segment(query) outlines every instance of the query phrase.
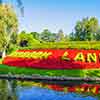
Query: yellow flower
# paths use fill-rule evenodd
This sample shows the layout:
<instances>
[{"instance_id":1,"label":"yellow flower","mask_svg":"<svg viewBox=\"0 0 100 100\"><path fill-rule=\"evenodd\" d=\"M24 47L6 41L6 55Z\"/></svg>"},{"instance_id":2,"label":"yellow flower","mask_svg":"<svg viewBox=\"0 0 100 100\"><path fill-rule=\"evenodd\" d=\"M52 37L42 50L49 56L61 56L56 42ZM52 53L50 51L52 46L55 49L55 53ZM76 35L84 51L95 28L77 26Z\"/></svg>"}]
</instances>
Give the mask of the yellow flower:
<instances>
[{"instance_id":1,"label":"yellow flower","mask_svg":"<svg viewBox=\"0 0 100 100\"><path fill-rule=\"evenodd\" d=\"M84 88L78 87L76 87L76 92L79 92L80 93L84 91Z\"/></svg>"}]
</instances>

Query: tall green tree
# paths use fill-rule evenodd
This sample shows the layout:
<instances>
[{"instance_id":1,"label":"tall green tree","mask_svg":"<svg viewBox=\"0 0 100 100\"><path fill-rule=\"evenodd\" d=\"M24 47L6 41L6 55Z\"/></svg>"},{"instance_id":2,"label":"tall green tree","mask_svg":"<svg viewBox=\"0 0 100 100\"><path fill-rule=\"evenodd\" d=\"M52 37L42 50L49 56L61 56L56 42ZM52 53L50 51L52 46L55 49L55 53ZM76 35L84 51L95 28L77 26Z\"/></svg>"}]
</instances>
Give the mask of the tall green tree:
<instances>
[{"instance_id":1,"label":"tall green tree","mask_svg":"<svg viewBox=\"0 0 100 100\"><path fill-rule=\"evenodd\" d=\"M75 36L74 32L71 32L68 37L67 39L71 41L74 41L75 40Z\"/></svg>"},{"instance_id":2,"label":"tall green tree","mask_svg":"<svg viewBox=\"0 0 100 100\"><path fill-rule=\"evenodd\" d=\"M96 36L95 37L97 41L100 41L100 28L99 26L97 33L96 31Z\"/></svg>"},{"instance_id":3,"label":"tall green tree","mask_svg":"<svg viewBox=\"0 0 100 100\"><path fill-rule=\"evenodd\" d=\"M86 40L91 41L96 39L94 38L98 29L98 25L99 26L97 18L93 17L88 18L87 16L87 18L83 18L82 21L78 21L75 26L75 39L78 40Z\"/></svg>"},{"instance_id":4,"label":"tall green tree","mask_svg":"<svg viewBox=\"0 0 100 100\"><path fill-rule=\"evenodd\" d=\"M60 42L63 41L64 41L64 33L62 29L60 29L57 34L56 37L56 41Z\"/></svg>"},{"instance_id":5,"label":"tall green tree","mask_svg":"<svg viewBox=\"0 0 100 100\"><path fill-rule=\"evenodd\" d=\"M17 33L18 29L18 20L15 12L12 6L8 5L4 4L6 5L0 5L0 39L1 37L0 42L0 50L4 51L3 52L3 58L5 56L5 52L7 48L8 44L9 45L11 38L11 37L14 32Z\"/></svg>"},{"instance_id":6,"label":"tall green tree","mask_svg":"<svg viewBox=\"0 0 100 100\"><path fill-rule=\"evenodd\" d=\"M51 40L51 34L52 34L48 29L44 29L42 33L40 35L40 39L45 42L50 42Z\"/></svg>"},{"instance_id":7,"label":"tall green tree","mask_svg":"<svg viewBox=\"0 0 100 100\"><path fill-rule=\"evenodd\" d=\"M39 40L39 33L35 32L31 32L30 34L32 34L33 38L37 40Z\"/></svg>"},{"instance_id":8,"label":"tall green tree","mask_svg":"<svg viewBox=\"0 0 100 100\"><path fill-rule=\"evenodd\" d=\"M79 21L76 23L75 30L75 35L74 33L75 37L75 40L80 40L84 40L84 37L82 36L83 34L83 29L82 31L83 25L81 21ZM73 34L72 33L72 35L73 35ZM82 39L82 38L83 38L83 39Z\"/></svg>"},{"instance_id":9,"label":"tall green tree","mask_svg":"<svg viewBox=\"0 0 100 100\"><path fill-rule=\"evenodd\" d=\"M17 40L18 34L15 32L13 32L11 36L10 42L13 44L17 44Z\"/></svg>"},{"instance_id":10,"label":"tall green tree","mask_svg":"<svg viewBox=\"0 0 100 100\"><path fill-rule=\"evenodd\" d=\"M56 33L52 33L50 37L50 41L52 42L56 42Z\"/></svg>"},{"instance_id":11,"label":"tall green tree","mask_svg":"<svg viewBox=\"0 0 100 100\"><path fill-rule=\"evenodd\" d=\"M33 35L31 33L27 33L24 31L22 31L18 36L17 41L18 45L22 47L32 46L37 43L40 43L38 39L37 41L34 37L33 39Z\"/></svg>"}]
</instances>

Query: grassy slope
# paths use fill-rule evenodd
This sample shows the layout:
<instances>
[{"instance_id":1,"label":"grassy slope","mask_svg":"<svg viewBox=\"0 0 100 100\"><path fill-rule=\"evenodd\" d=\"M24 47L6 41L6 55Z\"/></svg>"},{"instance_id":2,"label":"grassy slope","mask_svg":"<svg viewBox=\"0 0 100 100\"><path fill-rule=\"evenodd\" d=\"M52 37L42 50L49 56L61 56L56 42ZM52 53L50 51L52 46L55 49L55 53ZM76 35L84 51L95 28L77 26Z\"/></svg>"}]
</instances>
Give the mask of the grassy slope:
<instances>
[{"instance_id":1,"label":"grassy slope","mask_svg":"<svg viewBox=\"0 0 100 100\"><path fill-rule=\"evenodd\" d=\"M88 76L93 77L100 77L100 70L99 69L91 70L51 70L39 69L25 68L20 68L14 67L3 65L1 63L0 68L0 74L6 74L10 72L10 73L15 74L24 74L28 75L37 74L44 76L63 76L78 77L84 77Z\"/></svg>"},{"instance_id":2,"label":"grassy slope","mask_svg":"<svg viewBox=\"0 0 100 100\"><path fill-rule=\"evenodd\" d=\"M24 74L22 73L31 75L34 74L46 75L53 76L63 76L61 75L68 76L84 76L82 74L82 70L75 70L77 71L73 70L53 70L39 69L25 68L20 68L3 65L0 65L0 74L5 74L9 72L11 72L13 74Z\"/></svg>"},{"instance_id":3,"label":"grassy slope","mask_svg":"<svg viewBox=\"0 0 100 100\"><path fill-rule=\"evenodd\" d=\"M51 48L55 48L53 49L58 48L62 49L66 48L75 49L73 48L82 49L99 49L100 51L100 41L89 41L91 42L87 41L69 41L65 42L49 42L43 43L33 44L35 45L28 47L23 47L18 49L38 49ZM76 46L76 44L77 44L77 45Z\"/></svg>"}]
</instances>

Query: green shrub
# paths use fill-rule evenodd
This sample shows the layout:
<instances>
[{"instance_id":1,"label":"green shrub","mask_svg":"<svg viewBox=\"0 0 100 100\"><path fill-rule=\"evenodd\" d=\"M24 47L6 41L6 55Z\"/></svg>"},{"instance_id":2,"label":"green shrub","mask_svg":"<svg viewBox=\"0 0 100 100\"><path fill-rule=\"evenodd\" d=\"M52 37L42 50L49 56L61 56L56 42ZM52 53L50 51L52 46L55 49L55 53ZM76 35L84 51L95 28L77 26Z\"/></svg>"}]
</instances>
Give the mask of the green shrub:
<instances>
[{"instance_id":1,"label":"green shrub","mask_svg":"<svg viewBox=\"0 0 100 100\"><path fill-rule=\"evenodd\" d=\"M92 42L82 41L72 41L68 42L56 42L52 43L54 42L40 43L35 43L31 46L25 47L19 47L19 49L43 49L47 48L60 49L67 49L65 48L76 49L74 48L79 49L98 49L96 50L100 49L100 42L95 42L97 41L93 42L95 41Z\"/></svg>"}]
</instances>

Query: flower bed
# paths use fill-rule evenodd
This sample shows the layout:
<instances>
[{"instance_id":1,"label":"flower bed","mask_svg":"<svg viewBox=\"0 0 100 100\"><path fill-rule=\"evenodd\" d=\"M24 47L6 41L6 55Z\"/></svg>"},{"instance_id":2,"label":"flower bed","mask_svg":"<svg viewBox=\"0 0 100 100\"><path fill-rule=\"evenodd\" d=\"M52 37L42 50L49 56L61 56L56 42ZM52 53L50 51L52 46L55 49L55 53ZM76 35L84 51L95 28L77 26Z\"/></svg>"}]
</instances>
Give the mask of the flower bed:
<instances>
[{"instance_id":1,"label":"flower bed","mask_svg":"<svg viewBox=\"0 0 100 100\"><path fill-rule=\"evenodd\" d=\"M28 68L29 67L33 68L48 69L95 69L100 68L100 50L82 50L72 49L74 50L68 49L62 49L64 50L57 49L53 50L55 49L45 49L41 50L19 50L9 55L3 60L3 64L5 64L11 66L24 67Z\"/></svg>"}]
</instances>

